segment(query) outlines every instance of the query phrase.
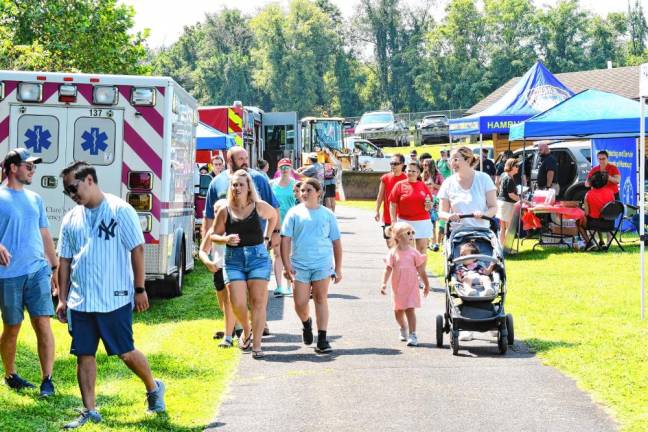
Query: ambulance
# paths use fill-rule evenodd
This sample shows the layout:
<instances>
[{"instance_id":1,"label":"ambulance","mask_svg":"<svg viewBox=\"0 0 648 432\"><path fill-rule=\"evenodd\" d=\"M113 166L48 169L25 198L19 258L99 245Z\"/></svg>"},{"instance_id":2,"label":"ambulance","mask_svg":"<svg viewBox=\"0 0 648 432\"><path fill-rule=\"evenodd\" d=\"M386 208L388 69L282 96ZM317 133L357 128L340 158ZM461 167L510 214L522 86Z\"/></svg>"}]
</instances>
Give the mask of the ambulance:
<instances>
[{"instance_id":1,"label":"ambulance","mask_svg":"<svg viewBox=\"0 0 648 432\"><path fill-rule=\"evenodd\" d=\"M0 158L15 147L24 147L44 161L39 165L30 188L43 197L52 235L57 238L63 216L75 203L63 194L60 171L74 161L85 161L95 167L102 190L120 197L132 205L138 213L145 240L145 264L147 287L152 294L165 297L180 295L182 291L184 274L193 268L193 173L197 116L197 102L171 78L70 73L0 71Z\"/></svg>"}]
</instances>

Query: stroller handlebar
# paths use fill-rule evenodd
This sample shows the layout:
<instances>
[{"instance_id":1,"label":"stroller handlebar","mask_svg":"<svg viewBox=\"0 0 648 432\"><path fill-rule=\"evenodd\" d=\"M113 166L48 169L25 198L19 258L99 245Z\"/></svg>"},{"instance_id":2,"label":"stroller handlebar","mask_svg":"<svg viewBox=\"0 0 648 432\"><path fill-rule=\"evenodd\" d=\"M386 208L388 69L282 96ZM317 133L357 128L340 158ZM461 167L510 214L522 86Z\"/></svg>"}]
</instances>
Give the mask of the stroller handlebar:
<instances>
[{"instance_id":1,"label":"stroller handlebar","mask_svg":"<svg viewBox=\"0 0 648 432\"><path fill-rule=\"evenodd\" d=\"M474 218L476 217L472 214L462 214L458 215L460 219L470 218L481 219L491 222L494 222L494 219L490 217L483 215L479 218Z\"/></svg>"},{"instance_id":2,"label":"stroller handlebar","mask_svg":"<svg viewBox=\"0 0 648 432\"><path fill-rule=\"evenodd\" d=\"M467 261L472 260L476 260L492 262L498 263L500 260L497 258L490 255L478 254L473 254L471 255L467 255L458 257L452 260L453 264L458 264Z\"/></svg>"}]
</instances>

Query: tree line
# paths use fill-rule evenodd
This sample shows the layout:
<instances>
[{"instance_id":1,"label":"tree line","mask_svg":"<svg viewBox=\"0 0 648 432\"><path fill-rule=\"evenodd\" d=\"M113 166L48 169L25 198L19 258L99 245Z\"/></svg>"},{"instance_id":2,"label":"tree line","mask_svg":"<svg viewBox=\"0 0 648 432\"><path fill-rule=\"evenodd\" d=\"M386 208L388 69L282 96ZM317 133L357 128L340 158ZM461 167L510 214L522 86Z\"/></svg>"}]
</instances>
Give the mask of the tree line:
<instances>
[{"instance_id":1,"label":"tree line","mask_svg":"<svg viewBox=\"0 0 648 432\"><path fill-rule=\"evenodd\" d=\"M356 116L367 110L384 109L407 112L468 108L511 78L522 75L539 58L554 73L604 68L609 60L616 67L648 62L648 27L640 0L628 0L627 11L600 17L582 8L577 0L561 0L552 7L539 7L531 0L426 0L413 5L402 0L360 0L352 17L345 18L331 0L293 0L286 9L272 2L250 17L233 8L206 15L202 21L186 27L177 42L158 50L146 49L146 32L133 33L133 9L114 0L0 0L0 67L6 69L76 71L95 73L151 74L171 75L203 104L226 105L235 100L273 111L297 111L302 115L327 113L331 115ZM437 9L444 8L443 19L435 20Z\"/></svg>"}]
</instances>

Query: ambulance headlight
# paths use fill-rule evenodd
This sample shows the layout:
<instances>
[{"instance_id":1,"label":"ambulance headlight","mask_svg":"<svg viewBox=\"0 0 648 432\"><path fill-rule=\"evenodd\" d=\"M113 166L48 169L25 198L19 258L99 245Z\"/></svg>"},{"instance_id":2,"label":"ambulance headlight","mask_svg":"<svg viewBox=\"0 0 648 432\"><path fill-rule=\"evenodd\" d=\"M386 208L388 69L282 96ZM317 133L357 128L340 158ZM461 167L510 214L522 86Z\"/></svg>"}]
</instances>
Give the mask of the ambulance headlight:
<instances>
[{"instance_id":1,"label":"ambulance headlight","mask_svg":"<svg viewBox=\"0 0 648 432\"><path fill-rule=\"evenodd\" d=\"M117 103L118 93L117 88L112 86L94 86L93 91L93 104L98 105L113 105Z\"/></svg>"},{"instance_id":2,"label":"ambulance headlight","mask_svg":"<svg viewBox=\"0 0 648 432\"><path fill-rule=\"evenodd\" d=\"M131 104L135 106L155 106L155 89L150 87L133 87L131 95Z\"/></svg>"},{"instance_id":3,"label":"ambulance headlight","mask_svg":"<svg viewBox=\"0 0 648 432\"><path fill-rule=\"evenodd\" d=\"M148 193L128 193L126 201L133 207L136 211L145 212L151 211L152 207L152 194Z\"/></svg>"},{"instance_id":4,"label":"ambulance headlight","mask_svg":"<svg viewBox=\"0 0 648 432\"><path fill-rule=\"evenodd\" d=\"M23 82L18 84L18 99L22 102L42 102L42 84L38 83L31 83Z\"/></svg>"},{"instance_id":5,"label":"ambulance headlight","mask_svg":"<svg viewBox=\"0 0 648 432\"><path fill-rule=\"evenodd\" d=\"M143 213L138 213L138 215L142 231L145 233L151 232L152 228L152 215Z\"/></svg>"}]
</instances>

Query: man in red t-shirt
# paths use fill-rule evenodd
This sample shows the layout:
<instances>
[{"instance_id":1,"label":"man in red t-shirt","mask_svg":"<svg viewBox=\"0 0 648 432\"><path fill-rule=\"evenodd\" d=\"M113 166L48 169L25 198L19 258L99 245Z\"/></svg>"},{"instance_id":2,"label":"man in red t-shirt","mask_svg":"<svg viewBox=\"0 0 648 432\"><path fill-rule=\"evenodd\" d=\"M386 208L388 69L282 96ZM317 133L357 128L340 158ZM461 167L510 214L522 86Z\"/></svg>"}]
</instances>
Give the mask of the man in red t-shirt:
<instances>
[{"instance_id":1,"label":"man in red t-shirt","mask_svg":"<svg viewBox=\"0 0 648 432\"><path fill-rule=\"evenodd\" d=\"M588 174L585 184L587 187L591 187L590 179L594 173L599 172L607 173L607 183L605 187L611 191L615 199L619 200L619 186L621 179L620 170L613 164L609 163L608 152L604 150L600 150L597 154L599 165L592 168Z\"/></svg>"},{"instance_id":2,"label":"man in red t-shirt","mask_svg":"<svg viewBox=\"0 0 648 432\"><path fill-rule=\"evenodd\" d=\"M395 184L402 180L404 180L408 177L403 173L405 159L402 154L394 154L391 158L390 164L391 172L381 176L379 189L376 201L376 209L375 220L380 223L381 217L381 204L382 206L383 235L389 247L389 236L386 235L385 228L391 225L390 210L390 198L391 192Z\"/></svg>"}]
</instances>

